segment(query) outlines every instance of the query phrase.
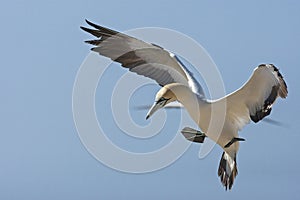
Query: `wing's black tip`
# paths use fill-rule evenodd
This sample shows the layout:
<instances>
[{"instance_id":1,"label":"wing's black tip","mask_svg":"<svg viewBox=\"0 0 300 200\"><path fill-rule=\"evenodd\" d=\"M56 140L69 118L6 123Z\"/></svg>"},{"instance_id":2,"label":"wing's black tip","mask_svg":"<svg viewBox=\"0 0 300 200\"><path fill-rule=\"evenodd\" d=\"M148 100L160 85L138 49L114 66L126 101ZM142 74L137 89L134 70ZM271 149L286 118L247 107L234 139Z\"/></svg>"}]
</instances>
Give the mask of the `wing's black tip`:
<instances>
[{"instance_id":1,"label":"wing's black tip","mask_svg":"<svg viewBox=\"0 0 300 200\"><path fill-rule=\"evenodd\" d=\"M85 19L86 23L94 28L99 30L106 29L106 28L100 26L86 19L86 21Z\"/></svg>"},{"instance_id":2,"label":"wing's black tip","mask_svg":"<svg viewBox=\"0 0 300 200\"><path fill-rule=\"evenodd\" d=\"M91 26L97 28L94 26L98 26L97 25L86 19L85 18L86 23Z\"/></svg>"},{"instance_id":3,"label":"wing's black tip","mask_svg":"<svg viewBox=\"0 0 300 200\"><path fill-rule=\"evenodd\" d=\"M81 29L87 32L90 30L90 29L83 26L80 26Z\"/></svg>"},{"instance_id":4,"label":"wing's black tip","mask_svg":"<svg viewBox=\"0 0 300 200\"><path fill-rule=\"evenodd\" d=\"M81 26L80 27L81 29L86 32L98 38L100 38L102 35L102 33L98 30L88 28Z\"/></svg>"},{"instance_id":5,"label":"wing's black tip","mask_svg":"<svg viewBox=\"0 0 300 200\"><path fill-rule=\"evenodd\" d=\"M93 23L88 20L86 18L85 21L87 24L93 26L91 24ZM79 27L84 30L88 28L81 26Z\"/></svg>"}]
</instances>

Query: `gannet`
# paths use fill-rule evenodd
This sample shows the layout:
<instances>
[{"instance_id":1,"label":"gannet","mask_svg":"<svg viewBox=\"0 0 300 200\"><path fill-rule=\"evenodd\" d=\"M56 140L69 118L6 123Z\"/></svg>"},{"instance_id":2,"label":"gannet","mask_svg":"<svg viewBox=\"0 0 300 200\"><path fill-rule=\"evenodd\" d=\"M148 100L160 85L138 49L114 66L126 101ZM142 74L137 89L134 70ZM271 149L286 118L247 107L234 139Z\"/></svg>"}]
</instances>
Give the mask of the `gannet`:
<instances>
[{"instance_id":1,"label":"gannet","mask_svg":"<svg viewBox=\"0 0 300 200\"><path fill-rule=\"evenodd\" d=\"M238 132L247 124L251 121L257 123L271 113L272 107L278 97L286 98L288 93L286 84L279 70L272 64L261 64L255 68L250 78L242 87L220 99L214 100L210 100L206 99L202 88L193 75L175 54L155 44L148 43L130 36L95 24L87 20L87 24L94 28L80 27L85 31L95 36L97 39L85 41L95 46L91 50L114 61L119 63L130 71L155 80L162 88L157 92L154 103L147 114L146 119L150 117L158 110L173 102L179 102L185 108L201 130L201 132L186 126L182 131L183 135L189 140L195 142L202 143L205 137L212 139L224 150L219 164L218 173L222 184L225 188L230 190L238 173L236 159L240 141L244 141L244 139L239 137ZM218 137L214 134L207 132L208 127L210 120L212 106L216 105L226 102L226 113L223 127Z\"/></svg>"}]
</instances>

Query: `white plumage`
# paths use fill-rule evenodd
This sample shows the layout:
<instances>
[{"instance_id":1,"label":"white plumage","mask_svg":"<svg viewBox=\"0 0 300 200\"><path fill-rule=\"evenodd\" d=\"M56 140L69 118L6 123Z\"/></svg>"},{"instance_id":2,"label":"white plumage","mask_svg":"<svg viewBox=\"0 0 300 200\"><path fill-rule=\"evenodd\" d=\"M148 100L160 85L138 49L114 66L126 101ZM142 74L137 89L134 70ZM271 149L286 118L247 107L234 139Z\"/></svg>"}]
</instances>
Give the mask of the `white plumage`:
<instances>
[{"instance_id":1,"label":"white plumage","mask_svg":"<svg viewBox=\"0 0 300 200\"><path fill-rule=\"evenodd\" d=\"M154 80L162 87L156 96L155 102L147 114L147 118L160 108L171 105L170 103L180 102L204 133L187 127L182 130L183 135L190 141L202 143L207 136L220 145L224 150L220 162L218 173L222 183L225 187L231 189L235 178L237 174L236 156L239 148L239 141L245 140L238 137L238 131L242 129L251 120L257 122L270 114L273 105L277 97L285 98L288 92L286 84L278 69L272 64L262 64L257 67L250 78L241 88L230 94L218 100L208 100L206 99L202 88L193 75L174 54L157 45L148 43L110 29L85 21L95 29L80 27L85 31L97 37L97 40L90 40L85 42L96 46L92 50L115 61L120 63L124 67L135 73L148 77ZM216 135L207 131L210 120L211 112L213 106L226 102L226 110L225 121L221 133ZM174 107L181 106L176 103Z\"/></svg>"}]
</instances>

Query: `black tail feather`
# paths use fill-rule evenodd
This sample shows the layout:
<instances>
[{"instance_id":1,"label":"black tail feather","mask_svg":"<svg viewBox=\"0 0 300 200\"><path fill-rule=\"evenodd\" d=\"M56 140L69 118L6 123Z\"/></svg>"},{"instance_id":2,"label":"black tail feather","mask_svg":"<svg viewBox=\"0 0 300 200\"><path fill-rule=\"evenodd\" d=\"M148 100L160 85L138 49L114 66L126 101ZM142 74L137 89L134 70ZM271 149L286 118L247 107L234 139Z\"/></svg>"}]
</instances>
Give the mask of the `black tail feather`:
<instances>
[{"instance_id":1,"label":"black tail feather","mask_svg":"<svg viewBox=\"0 0 300 200\"><path fill-rule=\"evenodd\" d=\"M223 152L220 162L219 168L218 171L218 176L219 176L222 183L226 191L227 189L231 190L232 186L233 186L234 180L238 173L236 161L236 156L233 157L235 158L230 157L226 152Z\"/></svg>"}]
</instances>

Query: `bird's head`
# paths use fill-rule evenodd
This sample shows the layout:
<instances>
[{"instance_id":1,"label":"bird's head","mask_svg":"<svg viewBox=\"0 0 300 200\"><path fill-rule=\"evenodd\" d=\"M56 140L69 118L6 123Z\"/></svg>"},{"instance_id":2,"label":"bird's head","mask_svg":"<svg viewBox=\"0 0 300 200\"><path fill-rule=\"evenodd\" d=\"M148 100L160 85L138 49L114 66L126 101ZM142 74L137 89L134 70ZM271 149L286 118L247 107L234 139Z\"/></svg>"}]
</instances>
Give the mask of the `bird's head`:
<instances>
[{"instance_id":1,"label":"bird's head","mask_svg":"<svg viewBox=\"0 0 300 200\"><path fill-rule=\"evenodd\" d=\"M167 105L167 104L177 100L176 96L173 91L174 85L175 84L170 84L161 88L156 95L155 101L154 103L148 112L146 118L147 119L151 116L158 110L161 108L162 108Z\"/></svg>"}]
</instances>

